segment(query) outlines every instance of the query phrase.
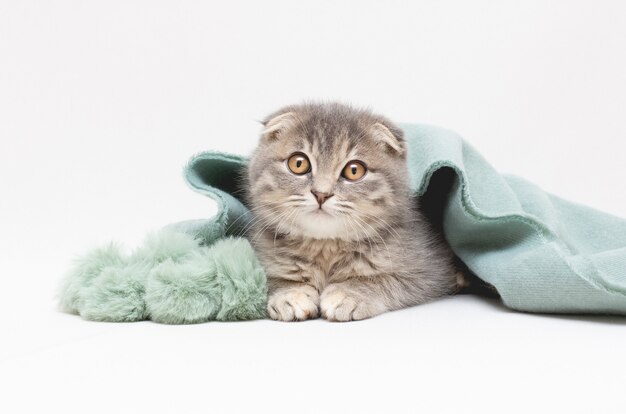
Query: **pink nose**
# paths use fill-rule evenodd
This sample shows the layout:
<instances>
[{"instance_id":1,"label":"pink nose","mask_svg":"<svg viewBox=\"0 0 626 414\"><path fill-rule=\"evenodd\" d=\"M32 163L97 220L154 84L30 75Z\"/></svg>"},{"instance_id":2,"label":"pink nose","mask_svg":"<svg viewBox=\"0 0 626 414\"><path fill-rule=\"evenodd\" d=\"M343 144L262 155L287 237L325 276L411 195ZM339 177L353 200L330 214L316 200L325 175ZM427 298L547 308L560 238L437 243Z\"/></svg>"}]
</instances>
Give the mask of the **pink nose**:
<instances>
[{"instance_id":1,"label":"pink nose","mask_svg":"<svg viewBox=\"0 0 626 414\"><path fill-rule=\"evenodd\" d=\"M323 203L328 199L334 195L335 194L330 193L322 192L311 190L311 192L316 198L320 208L321 208Z\"/></svg>"}]
</instances>

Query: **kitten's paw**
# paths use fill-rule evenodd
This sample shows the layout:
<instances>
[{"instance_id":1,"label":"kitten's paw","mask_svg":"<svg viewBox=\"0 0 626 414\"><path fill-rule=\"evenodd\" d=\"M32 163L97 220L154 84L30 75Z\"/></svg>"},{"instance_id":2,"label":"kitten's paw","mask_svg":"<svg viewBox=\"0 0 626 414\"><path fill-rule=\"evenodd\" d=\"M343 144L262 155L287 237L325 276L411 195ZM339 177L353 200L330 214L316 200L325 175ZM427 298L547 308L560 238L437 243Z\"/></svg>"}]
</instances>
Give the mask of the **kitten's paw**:
<instances>
[{"instance_id":1,"label":"kitten's paw","mask_svg":"<svg viewBox=\"0 0 626 414\"><path fill-rule=\"evenodd\" d=\"M342 284L330 284L323 292L321 296L321 303L320 305L322 317L330 321L348 321L365 319L382 313L386 311L384 304L378 299L368 299L361 294L356 292L348 286L342 286Z\"/></svg>"},{"instance_id":2,"label":"kitten's paw","mask_svg":"<svg viewBox=\"0 0 626 414\"><path fill-rule=\"evenodd\" d=\"M293 287L280 289L270 294L267 307L269 316L274 320L288 321L312 319L317 317L319 313L319 295L316 289L310 286L303 286L299 287Z\"/></svg>"}]
</instances>

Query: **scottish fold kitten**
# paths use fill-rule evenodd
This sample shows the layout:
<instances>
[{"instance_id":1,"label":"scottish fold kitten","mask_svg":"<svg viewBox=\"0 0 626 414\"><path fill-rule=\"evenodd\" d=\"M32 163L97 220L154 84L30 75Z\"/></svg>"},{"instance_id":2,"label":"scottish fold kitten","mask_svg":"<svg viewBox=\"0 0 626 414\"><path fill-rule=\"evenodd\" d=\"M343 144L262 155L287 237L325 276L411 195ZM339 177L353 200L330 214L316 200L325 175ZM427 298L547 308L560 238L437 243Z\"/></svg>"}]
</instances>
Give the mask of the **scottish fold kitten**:
<instances>
[{"instance_id":1,"label":"scottish fold kitten","mask_svg":"<svg viewBox=\"0 0 626 414\"><path fill-rule=\"evenodd\" d=\"M407 146L401 130L387 119L368 111L333 103L288 106L266 118L258 147L252 155L247 173L247 202L253 214L253 222L248 235L268 276L268 313L271 318L285 321L304 320L320 316L333 321L361 320L391 310L423 303L454 292L458 288L453 254L416 208L410 192L406 159Z\"/></svg>"}]
</instances>

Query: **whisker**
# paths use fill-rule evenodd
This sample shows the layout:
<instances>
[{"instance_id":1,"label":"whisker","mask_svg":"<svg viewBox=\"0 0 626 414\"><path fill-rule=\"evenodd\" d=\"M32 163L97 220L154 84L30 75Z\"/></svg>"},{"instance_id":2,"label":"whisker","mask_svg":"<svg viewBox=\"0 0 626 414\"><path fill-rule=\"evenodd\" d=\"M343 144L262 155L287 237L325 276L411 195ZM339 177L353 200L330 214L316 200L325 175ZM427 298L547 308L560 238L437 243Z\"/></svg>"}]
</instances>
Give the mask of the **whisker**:
<instances>
[{"instance_id":1,"label":"whisker","mask_svg":"<svg viewBox=\"0 0 626 414\"><path fill-rule=\"evenodd\" d=\"M265 232L265 230L275 223L281 220L286 215L291 213L291 211L287 211L280 214L276 217L263 226L255 234L251 239L251 241L255 241L261 233Z\"/></svg>"},{"instance_id":2,"label":"whisker","mask_svg":"<svg viewBox=\"0 0 626 414\"><path fill-rule=\"evenodd\" d=\"M359 252L360 258L362 261L362 253L360 245L360 239L358 235L358 232L354 226L352 226L353 222L353 220L351 216L347 216L348 219L350 219L346 222L350 223L351 226L354 232L357 239L357 249Z\"/></svg>"},{"instance_id":3,"label":"whisker","mask_svg":"<svg viewBox=\"0 0 626 414\"><path fill-rule=\"evenodd\" d=\"M400 238L401 236L393 226L389 224L384 220L374 215L364 212L359 213L361 214L375 221L376 221L383 226L390 232L388 233L395 233L395 236L397 236L396 240L400 241L401 240L397 238Z\"/></svg>"},{"instance_id":4,"label":"whisker","mask_svg":"<svg viewBox=\"0 0 626 414\"><path fill-rule=\"evenodd\" d=\"M361 220L364 224L370 227L375 233L384 245L387 251L389 262L391 266L391 270L393 273L393 261L391 257L391 252L386 242L385 241L376 229L375 229L370 225L361 219L357 217L354 217L358 220Z\"/></svg>"},{"instance_id":5,"label":"whisker","mask_svg":"<svg viewBox=\"0 0 626 414\"><path fill-rule=\"evenodd\" d=\"M242 229L235 236L239 236L249 229L254 221L259 219L259 217L255 217L253 213L252 217L250 222L244 225ZM280 210L281 206L272 207L264 206L259 206L249 210L251 214L254 210L262 209L261 208L267 209L270 211L275 211ZM250 214L243 214L234 221L229 225L225 232L228 233L232 226L240 220L245 217L250 219Z\"/></svg>"},{"instance_id":6,"label":"whisker","mask_svg":"<svg viewBox=\"0 0 626 414\"><path fill-rule=\"evenodd\" d=\"M280 203L273 202L269 203L261 204L249 209L250 213L254 213L260 211L265 211L274 212L279 211L284 208L288 208L291 207L296 208L302 206L302 204L295 201L290 202ZM246 232L251 228L253 224L258 222L258 220L266 220L262 215L258 215L252 214L252 220L241 229L236 235L240 236ZM238 218L227 228L226 232L238 221L244 217L249 217L249 215L243 215Z\"/></svg>"},{"instance_id":7,"label":"whisker","mask_svg":"<svg viewBox=\"0 0 626 414\"><path fill-rule=\"evenodd\" d=\"M364 235L365 235L370 247L370 254L373 250L373 247L371 243L371 239L367 234L367 233L361 224L357 221L356 220L358 220L358 216L357 218L356 216L351 218L355 219L355 223L356 224L363 230Z\"/></svg>"},{"instance_id":8,"label":"whisker","mask_svg":"<svg viewBox=\"0 0 626 414\"><path fill-rule=\"evenodd\" d=\"M272 208L272 205L275 203L264 203L266 204L261 204L259 205L248 209L249 212L252 212L259 209L264 208L268 208L268 207ZM228 231L233 224L234 224L240 219L246 215L241 215L225 230ZM280 206L278 205L277 205L276 208Z\"/></svg>"},{"instance_id":9,"label":"whisker","mask_svg":"<svg viewBox=\"0 0 626 414\"><path fill-rule=\"evenodd\" d=\"M347 209L338 209L336 210L342 213L347 214L354 212L360 215L366 216L368 218L377 222L382 226L401 244L402 244L401 240L401 236L394 227L389 224L384 220L372 214L360 211L357 212L357 210L353 208Z\"/></svg>"},{"instance_id":10,"label":"whisker","mask_svg":"<svg viewBox=\"0 0 626 414\"><path fill-rule=\"evenodd\" d=\"M279 231L281 225L283 221L288 221L290 217L291 217L298 211L297 209L293 209L292 211L291 209L289 216L288 216L280 222L279 223L276 227L274 234L273 245L274 243L274 248L276 248L276 238Z\"/></svg>"}]
</instances>

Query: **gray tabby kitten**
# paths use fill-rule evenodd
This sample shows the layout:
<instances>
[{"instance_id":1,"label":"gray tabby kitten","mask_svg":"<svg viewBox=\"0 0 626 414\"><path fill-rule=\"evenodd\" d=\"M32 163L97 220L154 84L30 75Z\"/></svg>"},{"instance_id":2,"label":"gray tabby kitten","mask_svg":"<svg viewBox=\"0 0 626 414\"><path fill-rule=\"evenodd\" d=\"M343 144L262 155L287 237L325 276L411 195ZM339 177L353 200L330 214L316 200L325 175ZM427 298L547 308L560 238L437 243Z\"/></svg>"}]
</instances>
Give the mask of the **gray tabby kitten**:
<instances>
[{"instance_id":1,"label":"gray tabby kitten","mask_svg":"<svg viewBox=\"0 0 626 414\"><path fill-rule=\"evenodd\" d=\"M405 143L402 131L388 120L371 112L334 103L330 104L306 104L286 107L268 117L258 146L251 158L248 170L248 202L254 218L249 237L268 276L268 313L271 318L285 321L304 320L320 316L333 321L360 320L392 310L423 303L457 291L457 280L453 254L416 209L409 190Z\"/></svg>"}]
</instances>

